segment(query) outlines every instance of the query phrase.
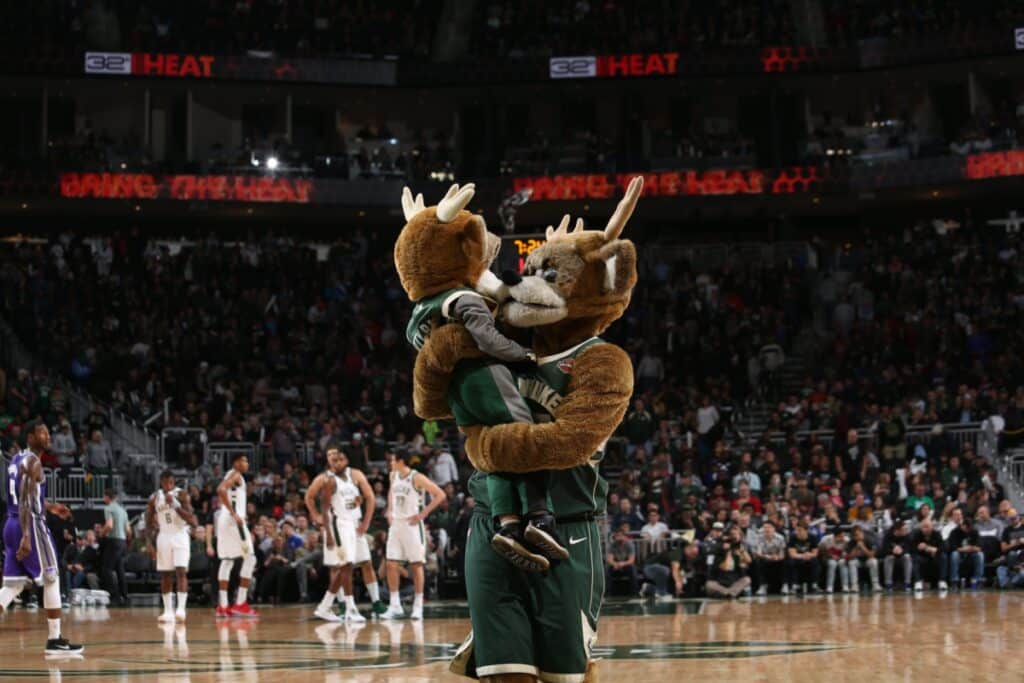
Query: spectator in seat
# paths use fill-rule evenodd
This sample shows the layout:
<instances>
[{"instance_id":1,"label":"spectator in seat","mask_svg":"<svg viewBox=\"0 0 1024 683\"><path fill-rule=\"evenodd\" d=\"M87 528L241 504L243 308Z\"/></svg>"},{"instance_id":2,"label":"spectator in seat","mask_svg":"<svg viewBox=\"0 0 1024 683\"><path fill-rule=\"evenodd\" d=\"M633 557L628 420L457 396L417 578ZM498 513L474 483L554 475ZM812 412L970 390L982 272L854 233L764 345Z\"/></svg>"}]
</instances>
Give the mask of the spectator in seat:
<instances>
[{"instance_id":1,"label":"spectator in seat","mask_svg":"<svg viewBox=\"0 0 1024 683\"><path fill-rule=\"evenodd\" d=\"M750 487L746 482L741 482L737 490L736 496L731 503L731 509L743 511L744 505L750 504L753 509L753 514L760 515L763 513L762 501L756 496L751 493Z\"/></svg>"},{"instance_id":2,"label":"spectator in seat","mask_svg":"<svg viewBox=\"0 0 1024 683\"><path fill-rule=\"evenodd\" d=\"M847 547L849 542L847 531L842 527L838 527L831 533L825 535L819 543L818 549L826 568L826 576L825 591L830 594L834 592L836 576L838 572L842 592L849 592L850 588L849 575L849 570L847 562Z\"/></svg>"},{"instance_id":3,"label":"spectator in seat","mask_svg":"<svg viewBox=\"0 0 1024 683\"><path fill-rule=\"evenodd\" d=\"M859 570L866 568L869 573L872 590L876 592L882 591L879 581L878 563L875 551L866 538L864 529L860 527L854 527L852 531L852 537L847 550L847 561L850 578L850 589L854 592L858 592L860 587L859 578Z\"/></svg>"},{"instance_id":4,"label":"spectator in seat","mask_svg":"<svg viewBox=\"0 0 1024 683\"><path fill-rule=\"evenodd\" d=\"M102 486L103 478L111 475L113 468L113 455L109 445L104 439L101 430L93 430L87 448L83 465L88 472L99 479Z\"/></svg>"},{"instance_id":5,"label":"spectator in seat","mask_svg":"<svg viewBox=\"0 0 1024 683\"><path fill-rule=\"evenodd\" d=\"M641 528L640 533L647 547L649 552L655 553L660 552L669 536L670 531L667 525L661 520L660 513L655 505L651 504L648 509L648 514L647 523Z\"/></svg>"},{"instance_id":6,"label":"spectator in seat","mask_svg":"<svg viewBox=\"0 0 1024 683\"><path fill-rule=\"evenodd\" d=\"M992 518L989 507L983 505L977 509L974 527L978 533L981 548L986 558L997 558L1002 554L1000 544L1003 531L1003 523L999 520Z\"/></svg>"},{"instance_id":7,"label":"spectator in seat","mask_svg":"<svg viewBox=\"0 0 1024 683\"><path fill-rule=\"evenodd\" d=\"M626 579L630 598L636 596L639 592L639 582L635 551L633 544L630 539L628 526L624 525L619 527L614 537L613 542L609 545L606 557L607 584L613 587L618 579Z\"/></svg>"},{"instance_id":8,"label":"spectator in seat","mask_svg":"<svg viewBox=\"0 0 1024 683\"><path fill-rule=\"evenodd\" d=\"M957 528L951 531L947 544L949 551L949 579L955 588L963 585L961 581L961 565L968 565L967 575L963 579L969 582L971 589L976 589L982 582L984 575L984 556L978 531L969 517L964 517Z\"/></svg>"},{"instance_id":9,"label":"spectator in seat","mask_svg":"<svg viewBox=\"0 0 1024 683\"><path fill-rule=\"evenodd\" d=\"M657 429L657 421L646 408L644 400L638 398L634 402L634 406L625 419L625 431L628 442L628 454L631 455L636 448L643 447L646 451L651 449L653 438Z\"/></svg>"},{"instance_id":10,"label":"spectator in seat","mask_svg":"<svg viewBox=\"0 0 1024 683\"><path fill-rule=\"evenodd\" d=\"M740 529L734 525L723 540L717 547L710 565L709 575L706 584L706 591L709 597L717 597L736 598L750 587L751 580L747 572L752 561L743 544Z\"/></svg>"},{"instance_id":11,"label":"spectator in seat","mask_svg":"<svg viewBox=\"0 0 1024 683\"><path fill-rule=\"evenodd\" d=\"M625 525L628 531L639 531L645 522L634 512L632 503L629 498L623 497L620 501L619 506L619 510L612 519L611 528L618 529Z\"/></svg>"},{"instance_id":12,"label":"spectator in seat","mask_svg":"<svg viewBox=\"0 0 1024 683\"><path fill-rule=\"evenodd\" d=\"M291 567L291 563L294 558L294 550L287 545L284 538L280 535L273 538L270 549L263 563L263 570L259 583L260 595L264 602L276 604L281 600Z\"/></svg>"},{"instance_id":13,"label":"spectator in seat","mask_svg":"<svg viewBox=\"0 0 1024 683\"><path fill-rule=\"evenodd\" d=\"M71 591L86 586L92 590L100 590L100 582L98 572L100 558L95 534L92 530L88 530L83 534L77 535L74 543L67 546L64 551L63 558L67 573L67 585Z\"/></svg>"},{"instance_id":14,"label":"spectator in seat","mask_svg":"<svg viewBox=\"0 0 1024 683\"><path fill-rule=\"evenodd\" d=\"M759 585L757 594L761 596L767 595L770 587L781 586L782 594L788 594L788 588L785 575L787 550L785 538L777 530L774 522L765 520L752 550L754 569Z\"/></svg>"},{"instance_id":15,"label":"spectator in seat","mask_svg":"<svg viewBox=\"0 0 1024 683\"><path fill-rule=\"evenodd\" d=\"M934 524L929 517L920 522L919 526L911 535L911 545L915 559L914 573L916 580L914 586L914 591L923 591L925 581L932 585L936 585L941 592L949 589L946 582L947 570L945 544L939 532L934 528Z\"/></svg>"},{"instance_id":16,"label":"spectator in seat","mask_svg":"<svg viewBox=\"0 0 1024 683\"><path fill-rule=\"evenodd\" d=\"M60 421L58 428L53 435L52 446L52 450L57 459L58 465L62 468L69 468L76 465L77 444L69 421L65 418Z\"/></svg>"},{"instance_id":17,"label":"spectator in seat","mask_svg":"<svg viewBox=\"0 0 1024 683\"><path fill-rule=\"evenodd\" d=\"M890 530L885 535L882 548L884 583L886 590L892 590L894 583L894 571L896 566L900 565L905 589L909 592L913 583L913 552L908 524L902 519L897 519Z\"/></svg>"},{"instance_id":18,"label":"spectator in seat","mask_svg":"<svg viewBox=\"0 0 1024 683\"><path fill-rule=\"evenodd\" d=\"M787 551L786 572L787 576L786 580L789 585L789 591L795 593L817 592L820 572L820 565L816 541L809 535L807 525L803 523L798 523L788 545ZM784 595L786 591L785 585L783 591Z\"/></svg>"},{"instance_id":19,"label":"spectator in seat","mask_svg":"<svg viewBox=\"0 0 1024 683\"><path fill-rule=\"evenodd\" d=\"M457 464L451 452L447 449L443 449L436 457L431 473L431 478L439 487L444 488L448 483L459 482L459 476Z\"/></svg>"},{"instance_id":20,"label":"spectator in seat","mask_svg":"<svg viewBox=\"0 0 1024 683\"><path fill-rule=\"evenodd\" d=\"M708 562L702 546L699 542L693 541L674 548L668 554L669 566L674 586L674 594L678 597L696 598L703 594L705 586Z\"/></svg>"}]
</instances>

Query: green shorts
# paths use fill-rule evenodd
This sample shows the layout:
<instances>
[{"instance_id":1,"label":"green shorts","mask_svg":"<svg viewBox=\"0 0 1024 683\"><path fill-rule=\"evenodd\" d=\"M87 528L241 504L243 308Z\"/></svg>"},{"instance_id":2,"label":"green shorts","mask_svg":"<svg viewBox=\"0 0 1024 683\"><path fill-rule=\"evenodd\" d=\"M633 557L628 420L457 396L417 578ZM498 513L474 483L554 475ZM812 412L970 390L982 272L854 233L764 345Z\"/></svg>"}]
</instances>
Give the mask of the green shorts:
<instances>
[{"instance_id":1,"label":"green shorts","mask_svg":"<svg viewBox=\"0 0 1024 683\"><path fill-rule=\"evenodd\" d=\"M473 514L466 549L466 582L473 632L456 654L451 667L452 672L474 678L509 673L526 673L554 683L577 683L583 681L596 639L597 623L604 592L604 575L599 532L595 521L561 523L557 529L570 554L570 560L556 563L547 574L526 573L514 568L490 547L495 524L488 514Z\"/></svg>"}]
</instances>

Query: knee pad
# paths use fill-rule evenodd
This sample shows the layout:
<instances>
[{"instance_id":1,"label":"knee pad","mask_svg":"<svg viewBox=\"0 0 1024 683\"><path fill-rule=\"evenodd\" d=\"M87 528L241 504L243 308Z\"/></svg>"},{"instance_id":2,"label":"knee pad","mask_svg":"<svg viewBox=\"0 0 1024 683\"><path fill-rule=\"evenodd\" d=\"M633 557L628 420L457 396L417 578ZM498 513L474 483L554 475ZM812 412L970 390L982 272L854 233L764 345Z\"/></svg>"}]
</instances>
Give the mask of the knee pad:
<instances>
[{"instance_id":1,"label":"knee pad","mask_svg":"<svg viewBox=\"0 0 1024 683\"><path fill-rule=\"evenodd\" d=\"M240 571L240 577L246 579L252 579L253 574L256 563L256 557L254 554L250 554L243 557L243 559Z\"/></svg>"},{"instance_id":2,"label":"knee pad","mask_svg":"<svg viewBox=\"0 0 1024 683\"><path fill-rule=\"evenodd\" d=\"M55 577L52 579L44 579L43 603L45 609L60 609L62 605L59 580L58 582Z\"/></svg>"},{"instance_id":3,"label":"knee pad","mask_svg":"<svg viewBox=\"0 0 1024 683\"><path fill-rule=\"evenodd\" d=\"M230 581L231 574L234 564L234 559L229 560L225 559L220 561L218 572L218 580L221 581L226 582Z\"/></svg>"}]
</instances>

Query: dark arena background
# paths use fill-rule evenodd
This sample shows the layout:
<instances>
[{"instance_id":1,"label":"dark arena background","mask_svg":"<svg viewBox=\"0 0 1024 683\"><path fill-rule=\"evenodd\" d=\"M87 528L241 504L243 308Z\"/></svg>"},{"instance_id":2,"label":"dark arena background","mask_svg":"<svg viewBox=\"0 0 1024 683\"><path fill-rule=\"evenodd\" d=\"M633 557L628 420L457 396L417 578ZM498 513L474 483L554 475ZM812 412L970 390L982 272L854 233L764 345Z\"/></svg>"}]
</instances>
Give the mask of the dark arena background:
<instances>
[{"instance_id":1,"label":"dark arena background","mask_svg":"<svg viewBox=\"0 0 1024 683\"><path fill-rule=\"evenodd\" d=\"M1024 113L1024 4L1018 0L494 1L207 0L6 0L0 18L0 445L5 481L4 586L0 599L0 679L7 681L460 681L449 668L473 628L476 671L493 683L647 680L1020 681L1024 567ZM502 242L492 267L515 302L517 273L560 287L546 230L567 214L600 231L639 175L644 189L621 236L635 244L637 282L627 309L601 336L632 359L634 388L620 426L584 470L597 496L582 539L561 516L562 543L589 555L587 609L562 630L558 600L530 600L523 611L532 632L492 619L466 595L482 558L466 546L492 519L475 508L466 438L451 420L420 420L413 404L414 358L405 330L414 309L395 272L395 242L410 216L402 188L436 207L453 184L476 186L468 209ZM485 635L501 645L525 638L529 661L486 659ZM555 579L507 565L507 582L522 587ZM581 666L552 664L550 653L580 652ZM334 523L361 512L344 534Z\"/></svg>"}]
</instances>

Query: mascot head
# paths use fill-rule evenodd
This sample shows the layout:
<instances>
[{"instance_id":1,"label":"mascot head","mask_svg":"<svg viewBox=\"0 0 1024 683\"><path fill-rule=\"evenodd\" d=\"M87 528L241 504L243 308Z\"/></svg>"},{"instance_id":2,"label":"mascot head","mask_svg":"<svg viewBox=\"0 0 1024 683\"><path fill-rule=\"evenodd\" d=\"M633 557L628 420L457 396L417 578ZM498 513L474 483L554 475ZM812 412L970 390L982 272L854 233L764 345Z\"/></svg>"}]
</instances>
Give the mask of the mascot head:
<instances>
[{"instance_id":1,"label":"mascot head","mask_svg":"<svg viewBox=\"0 0 1024 683\"><path fill-rule=\"evenodd\" d=\"M546 243L531 252L524 265L521 282L507 282L511 299L502 308L501 317L512 326L536 328L538 347L569 346L601 333L626 310L637 279L637 256L634 244L620 237L642 192L643 178L638 176L631 181L625 194L603 230L585 230L582 218L569 231L570 217L566 214L557 228L548 227Z\"/></svg>"},{"instance_id":2,"label":"mascot head","mask_svg":"<svg viewBox=\"0 0 1024 683\"><path fill-rule=\"evenodd\" d=\"M455 183L437 206L425 207L422 193L414 198L408 187L403 190L402 205L406 222L396 242L394 254L396 268L402 285L410 300L415 301L458 287L470 287L492 297L501 287L501 281L488 270L500 248L500 238L488 232L483 218L464 209L476 192L473 183L461 187Z\"/></svg>"}]
</instances>

